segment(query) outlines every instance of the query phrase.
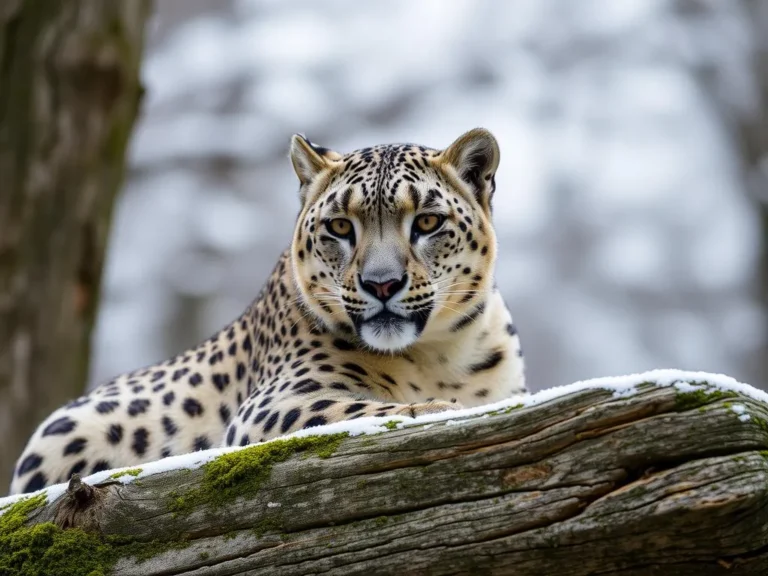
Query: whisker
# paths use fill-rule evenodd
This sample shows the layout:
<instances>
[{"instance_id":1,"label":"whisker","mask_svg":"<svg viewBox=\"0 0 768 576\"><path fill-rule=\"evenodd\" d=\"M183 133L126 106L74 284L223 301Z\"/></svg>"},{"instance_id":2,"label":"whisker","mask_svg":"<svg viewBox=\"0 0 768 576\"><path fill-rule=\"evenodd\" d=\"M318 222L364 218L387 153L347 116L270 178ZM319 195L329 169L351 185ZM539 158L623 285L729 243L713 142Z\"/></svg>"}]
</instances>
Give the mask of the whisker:
<instances>
[{"instance_id":1,"label":"whisker","mask_svg":"<svg viewBox=\"0 0 768 576\"><path fill-rule=\"evenodd\" d=\"M467 281L468 282L458 282L453 284L441 286L436 287L435 290L437 291L441 291L456 286L467 285L471 285L471 282Z\"/></svg>"},{"instance_id":2,"label":"whisker","mask_svg":"<svg viewBox=\"0 0 768 576\"><path fill-rule=\"evenodd\" d=\"M325 305L329 305L338 306L340 307L343 306L342 303L332 300L321 300L320 302Z\"/></svg>"},{"instance_id":3,"label":"whisker","mask_svg":"<svg viewBox=\"0 0 768 576\"><path fill-rule=\"evenodd\" d=\"M343 302L341 298L333 296L319 296L321 297L316 297L317 300L325 302L337 302L341 304L343 304Z\"/></svg>"},{"instance_id":4,"label":"whisker","mask_svg":"<svg viewBox=\"0 0 768 576\"><path fill-rule=\"evenodd\" d=\"M472 317L467 313L465 313L455 309L448 306L444 303L441 303L441 307L454 312L468 319L472 319Z\"/></svg>"},{"instance_id":5,"label":"whisker","mask_svg":"<svg viewBox=\"0 0 768 576\"><path fill-rule=\"evenodd\" d=\"M443 284L447 282L458 281L456 280L463 281L467 281L465 280L458 280L460 279L455 276L451 276L453 277L445 278L446 279L432 281L433 284Z\"/></svg>"}]
</instances>

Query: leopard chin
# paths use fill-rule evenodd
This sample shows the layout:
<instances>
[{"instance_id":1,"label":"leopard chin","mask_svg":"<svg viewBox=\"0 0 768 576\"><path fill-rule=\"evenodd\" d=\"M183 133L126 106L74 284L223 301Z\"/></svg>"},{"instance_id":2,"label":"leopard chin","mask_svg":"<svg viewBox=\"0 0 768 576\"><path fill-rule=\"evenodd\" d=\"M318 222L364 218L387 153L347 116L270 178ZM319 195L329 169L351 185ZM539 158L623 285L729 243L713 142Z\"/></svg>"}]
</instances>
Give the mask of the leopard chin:
<instances>
[{"instance_id":1,"label":"leopard chin","mask_svg":"<svg viewBox=\"0 0 768 576\"><path fill-rule=\"evenodd\" d=\"M401 316L387 310L384 310L373 317L361 323L358 329L360 339L373 349L385 352L396 352L404 349L416 342L421 332L417 322L410 318Z\"/></svg>"}]
</instances>

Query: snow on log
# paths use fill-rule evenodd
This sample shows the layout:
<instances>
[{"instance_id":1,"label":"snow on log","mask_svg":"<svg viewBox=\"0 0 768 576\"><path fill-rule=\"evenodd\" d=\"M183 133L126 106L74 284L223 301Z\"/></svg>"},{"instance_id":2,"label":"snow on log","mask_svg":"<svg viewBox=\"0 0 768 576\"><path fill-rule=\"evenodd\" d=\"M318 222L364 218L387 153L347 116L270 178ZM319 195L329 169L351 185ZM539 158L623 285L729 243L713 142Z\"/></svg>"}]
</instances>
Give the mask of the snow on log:
<instances>
[{"instance_id":1,"label":"snow on log","mask_svg":"<svg viewBox=\"0 0 768 576\"><path fill-rule=\"evenodd\" d=\"M168 459L130 470L104 472L29 496L0 500L0 574L77 574L135 576L193 574L197 576L342 574L346 576L388 574L641 575L765 575L768 568L768 452L768 394L716 374L658 371L628 377L596 380L542 392L522 400L415 419L369 419L332 425L247 448L213 450Z\"/></svg>"}]
</instances>

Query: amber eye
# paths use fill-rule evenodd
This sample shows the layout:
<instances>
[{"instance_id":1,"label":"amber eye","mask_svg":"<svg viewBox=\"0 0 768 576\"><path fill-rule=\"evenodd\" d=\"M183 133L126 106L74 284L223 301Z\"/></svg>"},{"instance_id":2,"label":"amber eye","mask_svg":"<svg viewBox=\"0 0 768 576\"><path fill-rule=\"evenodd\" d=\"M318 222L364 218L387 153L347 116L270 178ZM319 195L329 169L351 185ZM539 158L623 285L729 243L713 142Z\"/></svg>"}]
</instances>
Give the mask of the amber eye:
<instances>
[{"instance_id":1,"label":"amber eye","mask_svg":"<svg viewBox=\"0 0 768 576\"><path fill-rule=\"evenodd\" d=\"M428 234L434 232L442 223L444 219L442 216L433 214L423 214L414 220L414 231L420 234Z\"/></svg>"},{"instance_id":2,"label":"amber eye","mask_svg":"<svg viewBox=\"0 0 768 576\"><path fill-rule=\"evenodd\" d=\"M326 225L329 231L335 236L345 238L349 236L353 231L353 226L350 220L340 218L329 220Z\"/></svg>"}]
</instances>

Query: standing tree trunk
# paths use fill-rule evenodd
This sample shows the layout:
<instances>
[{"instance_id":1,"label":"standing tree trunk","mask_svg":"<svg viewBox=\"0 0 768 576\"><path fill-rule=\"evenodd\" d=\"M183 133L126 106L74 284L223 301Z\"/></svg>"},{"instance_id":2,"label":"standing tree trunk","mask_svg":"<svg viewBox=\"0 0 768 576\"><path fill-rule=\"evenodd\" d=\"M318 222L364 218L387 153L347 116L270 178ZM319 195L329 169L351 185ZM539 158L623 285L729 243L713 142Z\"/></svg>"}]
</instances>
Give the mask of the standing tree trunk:
<instances>
[{"instance_id":1,"label":"standing tree trunk","mask_svg":"<svg viewBox=\"0 0 768 576\"><path fill-rule=\"evenodd\" d=\"M98 302L100 279L113 204L122 179L126 146L142 95L138 75L148 0L1 0L0 5L0 439L0 493L4 493L14 462L35 426L55 407L83 392L87 373L90 337Z\"/></svg>"},{"instance_id":2,"label":"standing tree trunk","mask_svg":"<svg viewBox=\"0 0 768 576\"><path fill-rule=\"evenodd\" d=\"M752 67L756 91L754 116L740 119L736 136L746 175L747 190L759 213L761 226L761 249L759 268L756 272L756 297L764 306L768 301L768 176L766 172L766 160L768 160L768 80L768 40L765 35L768 30L768 7L759 0L746 0L745 5L753 30L752 39L755 51ZM755 353L753 376L764 383L768 377L768 357L764 346Z\"/></svg>"}]
</instances>

